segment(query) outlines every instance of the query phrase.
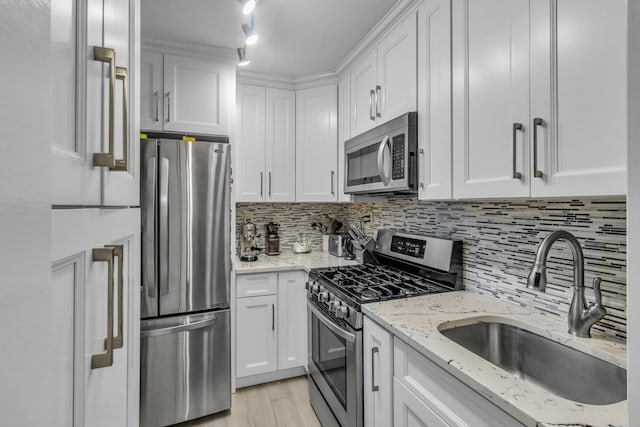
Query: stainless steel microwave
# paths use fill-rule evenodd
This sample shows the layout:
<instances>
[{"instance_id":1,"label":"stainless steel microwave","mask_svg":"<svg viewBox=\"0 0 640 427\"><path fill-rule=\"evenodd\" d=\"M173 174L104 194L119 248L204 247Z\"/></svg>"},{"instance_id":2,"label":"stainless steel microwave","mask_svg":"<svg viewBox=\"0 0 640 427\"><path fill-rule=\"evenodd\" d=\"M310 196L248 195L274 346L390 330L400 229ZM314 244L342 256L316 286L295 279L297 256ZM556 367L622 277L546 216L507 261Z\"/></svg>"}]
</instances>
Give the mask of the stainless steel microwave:
<instances>
[{"instance_id":1,"label":"stainless steel microwave","mask_svg":"<svg viewBox=\"0 0 640 427\"><path fill-rule=\"evenodd\" d=\"M411 112L405 114L355 137L345 141L345 194L369 194L373 195L390 194L417 194L417 113Z\"/></svg>"}]
</instances>

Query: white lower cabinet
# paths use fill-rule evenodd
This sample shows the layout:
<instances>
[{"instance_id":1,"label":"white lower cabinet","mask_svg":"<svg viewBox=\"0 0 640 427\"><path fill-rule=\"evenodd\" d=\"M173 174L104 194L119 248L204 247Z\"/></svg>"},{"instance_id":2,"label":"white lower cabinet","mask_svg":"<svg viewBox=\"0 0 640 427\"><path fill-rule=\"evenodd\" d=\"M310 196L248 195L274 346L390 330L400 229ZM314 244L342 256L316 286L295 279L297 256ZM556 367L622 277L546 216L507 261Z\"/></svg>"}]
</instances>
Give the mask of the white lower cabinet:
<instances>
[{"instance_id":1,"label":"white lower cabinet","mask_svg":"<svg viewBox=\"0 0 640 427\"><path fill-rule=\"evenodd\" d=\"M264 374L276 374L280 371L304 367L306 363L307 334L305 273L301 271L241 275L237 277L236 324L236 377L241 378ZM269 381L268 376L252 383ZM252 296L252 291L260 292L258 296ZM243 383L239 386L247 385L250 383Z\"/></svg>"},{"instance_id":2,"label":"white lower cabinet","mask_svg":"<svg viewBox=\"0 0 640 427\"><path fill-rule=\"evenodd\" d=\"M78 426L138 426L139 384L139 320L140 209L101 210L97 209L58 209L52 211L52 282L53 290L52 321L55 326L54 347L47 357L54 361L56 373L55 391L52 397L55 403L57 425Z\"/></svg>"},{"instance_id":3,"label":"white lower cabinet","mask_svg":"<svg viewBox=\"0 0 640 427\"><path fill-rule=\"evenodd\" d=\"M277 335L275 327L275 313L277 302L277 295L266 295L246 298L239 298L237 302L237 337L236 344L237 348L236 361L237 377L261 374L277 370Z\"/></svg>"},{"instance_id":4,"label":"white lower cabinet","mask_svg":"<svg viewBox=\"0 0 640 427\"><path fill-rule=\"evenodd\" d=\"M393 367L394 383L394 427L429 426L515 427L523 425L476 392L396 337L394 343Z\"/></svg>"},{"instance_id":5,"label":"white lower cabinet","mask_svg":"<svg viewBox=\"0 0 640 427\"><path fill-rule=\"evenodd\" d=\"M365 317L363 327L363 375L364 397L364 423L366 427L386 427L392 425L392 404L393 392L392 388L393 368L393 336L387 331L369 318Z\"/></svg>"}]
</instances>

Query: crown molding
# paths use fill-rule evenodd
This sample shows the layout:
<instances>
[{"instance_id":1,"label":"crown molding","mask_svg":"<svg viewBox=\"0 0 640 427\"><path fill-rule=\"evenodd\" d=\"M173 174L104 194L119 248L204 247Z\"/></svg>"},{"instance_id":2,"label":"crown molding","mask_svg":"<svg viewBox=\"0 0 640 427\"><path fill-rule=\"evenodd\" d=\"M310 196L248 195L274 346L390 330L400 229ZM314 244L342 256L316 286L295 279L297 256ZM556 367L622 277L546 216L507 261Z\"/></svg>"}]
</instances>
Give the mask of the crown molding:
<instances>
[{"instance_id":1,"label":"crown molding","mask_svg":"<svg viewBox=\"0 0 640 427\"><path fill-rule=\"evenodd\" d=\"M177 41L172 41L147 37L141 37L141 49L150 52L165 53L184 56L185 55L193 56L225 63L236 65L238 60L236 49L225 48L216 46L197 43L192 43Z\"/></svg>"},{"instance_id":2,"label":"crown molding","mask_svg":"<svg viewBox=\"0 0 640 427\"><path fill-rule=\"evenodd\" d=\"M399 0L381 19L367 34L337 65L335 71L336 75L340 75L346 70L355 62L367 53L379 40L382 36L395 26L395 24L415 9L421 0Z\"/></svg>"},{"instance_id":3,"label":"crown molding","mask_svg":"<svg viewBox=\"0 0 640 427\"><path fill-rule=\"evenodd\" d=\"M236 82L239 84L243 84L261 86L280 89L295 90L295 78L278 75L238 69L236 75L237 75Z\"/></svg>"}]
</instances>

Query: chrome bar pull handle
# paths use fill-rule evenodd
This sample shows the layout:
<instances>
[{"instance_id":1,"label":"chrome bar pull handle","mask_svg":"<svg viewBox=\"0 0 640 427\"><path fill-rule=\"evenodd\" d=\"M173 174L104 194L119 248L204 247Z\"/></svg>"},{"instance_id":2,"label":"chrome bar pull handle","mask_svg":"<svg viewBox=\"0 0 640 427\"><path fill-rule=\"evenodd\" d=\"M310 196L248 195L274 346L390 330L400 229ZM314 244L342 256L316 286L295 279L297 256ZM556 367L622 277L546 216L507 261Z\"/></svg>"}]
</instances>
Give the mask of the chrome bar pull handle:
<instances>
[{"instance_id":1,"label":"chrome bar pull handle","mask_svg":"<svg viewBox=\"0 0 640 427\"><path fill-rule=\"evenodd\" d=\"M166 91L167 105L167 117L166 121L169 122L171 121L171 104L170 91L168 91L167 93Z\"/></svg>"},{"instance_id":2,"label":"chrome bar pull handle","mask_svg":"<svg viewBox=\"0 0 640 427\"><path fill-rule=\"evenodd\" d=\"M272 331L275 331L275 304L272 304Z\"/></svg>"},{"instance_id":3,"label":"chrome bar pull handle","mask_svg":"<svg viewBox=\"0 0 640 427\"><path fill-rule=\"evenodd\" d=\"M370 96L369 100L370 108L370 120L375 121L374 107L373 104L374 103L373 99L375 95L375 91L374 90L370 90Z\"/></svg>"},{"instance_id":4,"label":"chrome bar pull handle","mask_svg":"<svg viewBox=\"0 0 640 427\"><path fill-rule=\"evenodd\" d=\"M522 179L522 174L517 171L517 165L516 167L517 159L517 131L522 131L523 127L521 123L513 123L513 128L512 132L513 138L513 160L512 158L513 168L512 175L513 179Z\"/></svg>"},{"instance_id":5,"label":"chrome bar pull handle","mask_svg":"<svg viewBox=\"0 0 640 427\"><path fill-rule=\"evenodd\" d=\"M158 244L159 250L159 275L158 280L160 284L160 296L164 296L169 294L169 273L168 269L169 261L169 247L170 243L169 230L169 168L170 164L168 158L162 157L160 165L159 200L159 240Z\"/></svg>"},{"instance_id":6,"label":"chrome bar pull handle","mask_svg":"<svg viewBox=\"0 0 640 427\"><path fill-rule=\"evenodd\" d=\"M118 276L117 280L118 286L118 299L117 331L117 335L112 338L112 348L115 349L123 348L123 336L124 300L123 296L124 288L124 274L123 270L124 266L124 250L123 245L105 245L105 247L114 249L113 250L114 257L118 257Z\"/></svg>"},{"instance_id":7,"label":"chrome bar pull handle","mask_svg":"<svg viewBox=\"0 0 640 427\"><path fill-rule=\"evenodd\" d=\"M375 116L377 117L381 117L380 108L380 99L381 87L380 85L376 85L375 92L375 99L376 97L375 106Z\"/></svg>"},{"instance_id":8,"label":"chrome bar pull handle","mask_svg":"<svg viewBox=\"0 0 640 427\"><path fill-rule=\"evenodd\" d=\"M332 170L331 173L331 194L334 195L335 195L335 171Z\"/></svg>"},{"instance_id":9,"label":"chrome bar pull handle","mask_svg":"<svg viewBox=\"0 0 640 427\"><path fill-rule=\"evenodd\" d=\"M372 383L371 392L375 392L379 391L379 386L375 384L375 366L374 368L375 354L380 352L379 351L379 347L375 346L371 348L371 385Z\"/></svg>"},{"instance_id":10,"label":"chrome bar pull handle","mask_svg":"<svg viewBox=\"0 0 640 427\"><path fill-rule=\"evenodd\" d=\"M93 162L94 166L113 168L115 166L114 157L114 136L115 92L116 69L115 62L115 50L110 48L106 48L98 46L93 47L94 60L109 64L109 73L108 118L108 153L94 153Z\"/></svg>"},{"instance_id":11,"label":"chrome bar pull handle","mask_svg":"<svg viewBox=\"0 0 640 427\"><path fill-rule=\"evenodd\" d=\"M155 122L159 122L159 97L160 95L158 90L157 89L154 93L155 101Z\"/></svg>"},{"instance_id":12,"label":"chrome bar pull handle","mask_svg":"<svg viewBox=\"0 0 640 427\"><path fill-rule=\"evenodd\" d=\"M128 170L128 163L129 117L129 107L128 84L128 70L124 67L116 67L116 79L122 81L123 87L123 155L122 159L114 159L114 164L110 169L113 171L118 171L123 172Z\"/></svg>"},{"instance_id":13,"label":"chrome bar pull handle","mask_svg":"<svg viewBox=\"0 0 640 427\"><path fill-rule=\"evenodd\" d=\"M264 195L264 172L261 171L260 174L260 196L263 197Z\"/></svg>"},{"instance_id":14,"label":"chrome bar pull handle","mask_svg":"<svg viewBox=\"0 0 640 427\"><path fill-rule=\"evenodd\" d=\"M537 131L538 127L544 125L544 121L540 118L534 118L533 123L533 162L534 176L537 178L543 178L543 171L538 170L537 159L538 161L538 135Z\"/></svg>"},{"instance_id":15,"label":"chrome bar pull handle","mask_svg":"<svg viewBox=\"0 0 640 427\"><path fill-rule=\"evenodd\" d=\"M113 312L114 276L113 272L114 260L114 248L110 247L94 248L92 252L92 262L103 262L107 263L108 274L107 275L107 336L104 341L105 353L91 354L91 369L96 369L108 367L113 365Z\"/></svg>"},{"instance_id":16,"label":"chrome bar pull handle","mask_svg":"<svg viewBox=\"0 0 640 427\"><path fill-rule=\"evenodd\" d=\"M270 198L272 194L272 174L270 171L268 174L268 194Z\"/></svg>"}]
</instances>

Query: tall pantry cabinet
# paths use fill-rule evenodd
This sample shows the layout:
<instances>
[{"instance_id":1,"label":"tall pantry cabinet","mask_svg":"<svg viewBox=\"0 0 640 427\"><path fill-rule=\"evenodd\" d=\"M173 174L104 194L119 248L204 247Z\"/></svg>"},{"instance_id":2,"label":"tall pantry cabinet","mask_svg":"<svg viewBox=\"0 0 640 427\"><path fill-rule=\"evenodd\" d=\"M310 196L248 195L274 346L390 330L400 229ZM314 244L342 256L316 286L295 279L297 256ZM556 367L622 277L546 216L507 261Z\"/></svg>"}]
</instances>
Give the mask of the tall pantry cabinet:
<instances>
[{"instance_id":1,"label":"tall pantry cabinet","mask_svg":"<svg viewBox=\"0 0 640 427\"><path fill-rule=\"evenodd\" d=\"M51 143L52 173L52 266L52 325L54 329L54 345L51 354L55 368L53 391L55 412L51 426L138 426L138 420L140 222L139 197L139 126L138 85L140 0L87 0L72 3L68 8L59 8L52 12L54 42L53 77L55 94L51 108L55 115Z\"/></svg>"}]
</instances>

